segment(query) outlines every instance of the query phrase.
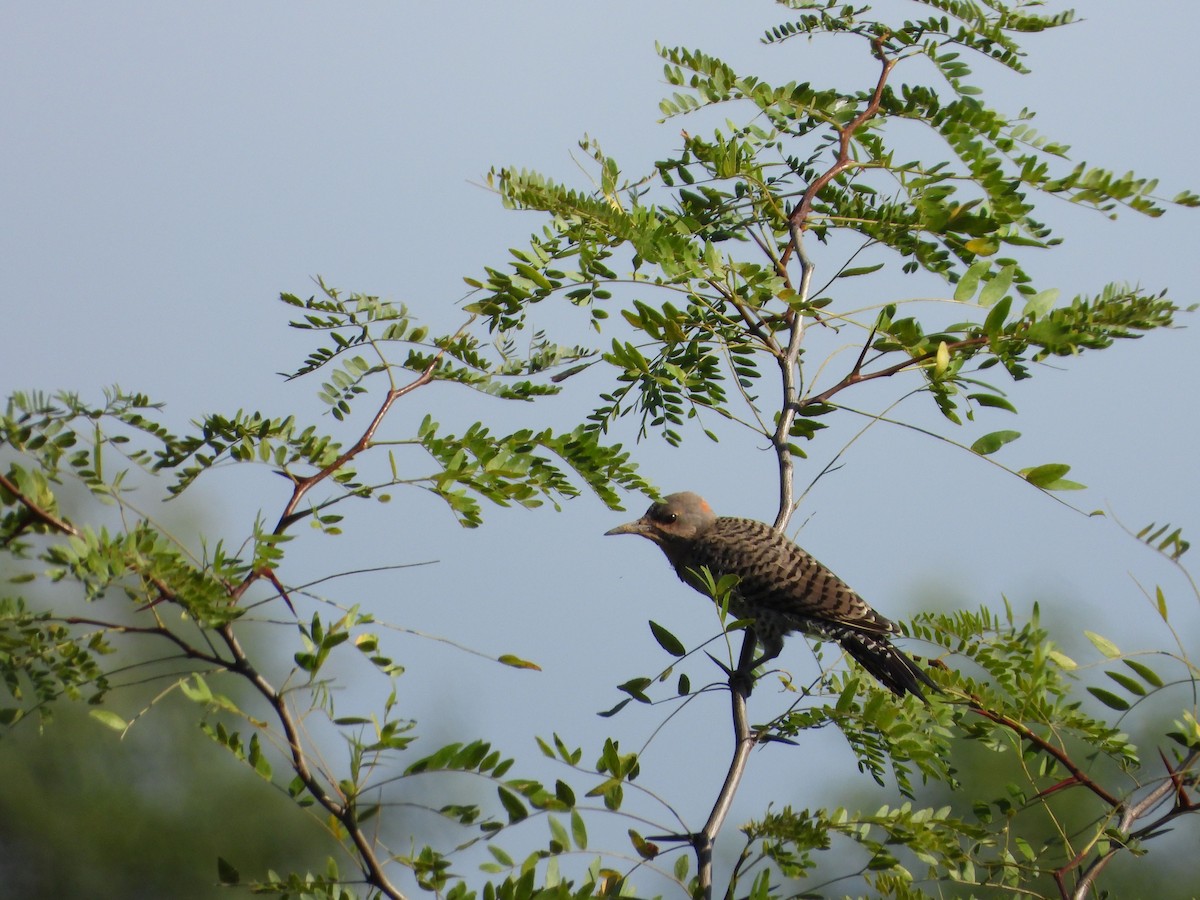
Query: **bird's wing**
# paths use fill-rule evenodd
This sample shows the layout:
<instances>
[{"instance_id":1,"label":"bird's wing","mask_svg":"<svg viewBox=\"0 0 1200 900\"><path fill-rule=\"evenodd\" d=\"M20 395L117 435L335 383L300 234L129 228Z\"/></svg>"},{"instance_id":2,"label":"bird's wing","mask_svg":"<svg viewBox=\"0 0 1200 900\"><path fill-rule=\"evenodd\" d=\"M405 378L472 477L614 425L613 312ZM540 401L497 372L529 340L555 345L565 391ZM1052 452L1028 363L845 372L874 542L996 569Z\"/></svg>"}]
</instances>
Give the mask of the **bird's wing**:
<instances>
[{"instance_id":1,"label":"bird's wing","mask_svg":"<svg viewBox=\"0 0 1200 900\"><path fill-rule=\"evenodd\" d=\"M748 607L758 606L797 620L807 619L842 624L863 632L883 635L898 632L898 626L880 614L831 570L770 526L754 520L724 517L705 535L704 548L709 559L701 562L718 574L731 573L739 576L738 594Z\"/></svg>"}]
</instances>

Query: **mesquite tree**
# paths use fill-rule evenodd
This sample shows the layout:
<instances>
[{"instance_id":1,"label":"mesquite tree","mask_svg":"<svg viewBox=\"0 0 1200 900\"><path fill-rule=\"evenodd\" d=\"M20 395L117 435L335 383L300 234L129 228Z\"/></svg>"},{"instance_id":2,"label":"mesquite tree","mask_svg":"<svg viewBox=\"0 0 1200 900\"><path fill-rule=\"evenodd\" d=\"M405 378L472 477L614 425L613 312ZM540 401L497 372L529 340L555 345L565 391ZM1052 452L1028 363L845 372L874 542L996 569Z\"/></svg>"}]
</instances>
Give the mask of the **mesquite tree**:
<instances>
[{"instance_id":1,"label":"mesquite tree","mask_svg":"<svg viewBox=\"0 0 1200 900\"><path fill-rule=\"evenodd\" d=\"M1020 37L1071 23L1072 13L1044 14L1036 3L921 0L881 19L872 7L791 0L791 17L764 36L784 54L795 40L835 40L872 61L874 75L861 85L826 86L795 57L797 80L780 85L739 73L707 52L664 47L667 118L697 119L675 153L631 177L591 139L580 145L595 165L592 186L580 189L529 172L498 168L488 181L508 206L545 214L530 243L474 279L458 331L432 335L405 306L323 286L313 297L282 296L315 346L290 377L319 377L334 424L328 429L254 412L204 416L188 434L168 431L148 396L111 390L102 401L69 395L13 394L0 426L0 540L15 574L0 613L6 727L72 697L93 704L95 717L119 732L135 725L104 704L127 683L120 663L131 642L151 646L163 690L193 700L207 735L324 821L353 864L255 878L253 889L282 895L403 897L422 889L453 897L635 895L647 885L700 897L840 894L824 852L840 840L866 851L850 873L877 895L920 897L928 884L1038 896L1089 897L1110 859L1146 851L1169 822L1196 810L1200 744L1194 688L1199 675L1185 634L1149 663L1090 633L1110 667L1097 684L1083 680L1037 619L982 608L916 616L906 630L926 642L943 695L900 701L824 647L822 677L791 689L782 709L752 703L753 623L721 618L719 669L657 622L651 624L667 665L624 681L606 744L586 754L556 735L537 737L539 749L570 775L544 777L542 758L513 760L484 739L428 751L412 745L419 731L393 689L371 717L339 715L328 664L335 655L360 653L391 682L404 678L404 661L385 656L373 617L355 606L339 610L288 579L288 540L302 521L333 537L358 502L410 487L435 493L468 528L483 525L484 504L555 504L588 488L615 510L624 491L656 493L618 441L625 430L676 446L745 428L770 446L780 492L775 527L785 530L798 506L797 463L838 418L917 428L999 465L1018 432L975 430L990 409L1015 412L1004 385L1034 376L1039 361L1094 351L1173 323L1180 309L1166 294L1118 284L1067 301L1033 282L1026 258L1057 243L1034 203L1051 196L1111 214L1121 208L1156 217L1167 203L1198 205L1194 194L1158 199L1153 181L1070 162L1064 149L1018 116L988 108L971 79L975 63L1025 72ZM619 746L625 705L711 702L714 691L728 694L733 752L704 822L660 821L640 803L639 758ZM838 728L862 773L900 795L881 810L767 808L733 834L725 821L754 748L773 741L801 755L809 732ZM203 490L202 474L224 463L272 466L291 486L282 507L248 525L244 544L191 546L168 533L128 494L128 484L148 477L173 494ZM480 421L455 435L435 422L427 388L438 382L519 402L574 391L577 427L507 430ZM432 812L462 828L461 839L439 847L416 832L389 846L378 827L410 778L445 777L444 798ZM1175 713L1148 753L1081 701L1080 688L1121 714L1159 696ZM953 753L966 742L1011 753L1015 781L962 784ZM299 641L290 670L276 671L245 645L243 628L288 610L279 639ZM577 311L603 346L563 345L539 329L546 306ZM628 846L589 850L588 825L611 813L637 816ZM44 579L74 586L80 606L31 607L18 585ZM1041 492L1071 491L1067 465L1047 462L1010 471ZM1138 535L1176 563L1188 546L1177 530L1150 528ZM389 413L400 403L430 411L411 435L389 432ZM882 412L849 405L866 381L895 387ZM938 434L896 407L927 397L947 426ZM920 301L906 300L906 277L935 279L941 293ZM490 803L459 791L463 772L495 785ZM336 758L309 725L321 717L348 749ZM451 868L481 845L490 853L479 877ZM584 369L609 373L598 398L578 389ZM710 579L717 610L736 585ZM1150 599L1167 628L1168 600L1160 591ZM221 881L243 883L233 864L220 862ZM399 444L424 450L423 463L393 452ZM559 861L584 853L590 863L570 872ZM965 789L948 805L930 787ZM853 352L829 353L830 335ZM104 616L82 604L105 598ZM497 664L532 666L515 655ZM731 864L713 865L723 845Z\"/></svg>"}]
</instances>

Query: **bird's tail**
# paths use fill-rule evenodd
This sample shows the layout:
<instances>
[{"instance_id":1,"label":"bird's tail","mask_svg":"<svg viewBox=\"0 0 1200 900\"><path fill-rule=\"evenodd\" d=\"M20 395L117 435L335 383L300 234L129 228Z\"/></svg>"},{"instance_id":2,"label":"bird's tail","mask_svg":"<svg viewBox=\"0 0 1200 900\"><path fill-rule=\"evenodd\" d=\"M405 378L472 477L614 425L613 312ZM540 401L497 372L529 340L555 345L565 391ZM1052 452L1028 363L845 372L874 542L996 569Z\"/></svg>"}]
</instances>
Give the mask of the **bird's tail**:
<instances>
[{"instance_id":1,"label":"bird's tail","mask_svg":"<svg viewBox=\"0 0 1200 900\"><path fill-rule=\"evenodd\" d=\"M917 663L897 648L886 637L858 632L841 636L839 643L864 669L898 696L903 696L907 693L915 694L922 702L928 703L921 685L941 694L940 689Z\"/></svg>"}]
</instances>

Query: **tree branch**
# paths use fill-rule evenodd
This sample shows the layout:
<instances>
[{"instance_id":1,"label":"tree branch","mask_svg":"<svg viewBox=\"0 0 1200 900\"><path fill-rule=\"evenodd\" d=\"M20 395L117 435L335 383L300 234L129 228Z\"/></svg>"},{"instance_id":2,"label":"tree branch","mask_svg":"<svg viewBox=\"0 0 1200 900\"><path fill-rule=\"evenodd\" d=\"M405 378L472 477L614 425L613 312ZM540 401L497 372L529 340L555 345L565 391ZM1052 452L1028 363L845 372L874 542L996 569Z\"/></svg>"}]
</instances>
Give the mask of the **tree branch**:
<instances>
[{"instance_id":1,"label":"tree branch","mask_svg":"<svg viewBox=\"0 0 1200 900\"><path fill-rule=\"evenodd\" d=\"M274 530L275 535L281 534L293 523L309 513L297 512L297 508L307 493L315 486L329 477L370 446L373 436L395 402L407 394L433 381L433 374L445 351L441 349L416 378L402 387L389 390L381 405L358 440L342 454L317 473L295 480L292 494ZM239 587L239 594L246 588L244 584Z\"/></svg>"},{"instance_id":2,"label":"tree branch","mask_svg":"<svg viewBox=\"0 0 1200 900\"><path fill-rule=\"evenodd\" d=\"M804 334L804 316L791 309L789 325L789 339L786 351L777 360L781 377L781 410L772 442L776 454L779 473L779 504L774 526L780 532L786 528L792 513L794 487L793 482L794 467L789 439L796 413L799 407L796 380L799 356ZM807 303L814 267L803 246L801 226L794 220L790 224L793 245L796 249L801 272L798 288L798 306Z\"/></svg>"},{"instance_id":3,"label":"tree branch","mask_svg":"<svg viewBox=\"0 0 1200 900\"><path fill-rule=\"evenodd\" d=\"M1012 718L984 707L978 698L972 696L967 698L971 711L1012 731L1058 761L1070 774L1075 782L1086 788L1115 810L1121 805L1121 801L1096 782L1073 761L1067 753L1035 732L1023 723Z\"/></svg>"},{"instance_id":4,"label":"tree branch","mask_svg":"<svg viewBox=\"0 0 1200 900\"><path fill-rule=\"evenodd\" d=\"M877 114L881 105L882 95L892 71L899 59L887 57L883 50L883 42L889 36L885 33L872 41L872 50L883 66L868 105L845 126L837 129L839 137L839 150L834 164L809 184L796 208L789 217L792 225L805 229L812 212L812 206L819 192L836 177L854 165L851 151L854 135L863 125ZM794 249L799 253L800 247L793 229L793 239L789 250ZM785 264L789 254L785 251L782 260Z\"/></svg>"},{"instance_id":5,"label":"tree branch","mask_svg":"<svg viewBox=\"0 0 1200 900\"><path fill-rule=\"evenodd\" d=\"M778 261L772 259L777 270L786 278L788 258L794 249L800 266L800 278L796 288L797 299L787 310L788 340L786 349L775 353L781 380L781 404L779 417L771 441L777 458L779 475L779 507L774 527L782 532L792 516L794 467L789 439L797 411L801 408L798 397L798 366L805 330L804 316L799 312L807 303L815 266L804 250L803 236L815 197L833 178L852 165L851 146L855 132L878 113L884 88L896 61L883 55L882 37L873 41L873 51L883 66L869 104L844 127L838 128L839 150L833 165L808 186L799 204L789 217L790 243ZM748 724L746 703L752 689L757 637L751 628L746 631L737 667L731 672L729 681L734 738L734 750L724 782L703 829L690 837L697 856L701 893L706 900L712 899L712 850L716 837L724 823L746 768L750 753L759 740ZM753 334L762 336L754 318L735 301L735 307ZM772 334L771 342L777 349L778 343ZM837 386L828 395L842 388Z\"/></svg>"},{"instance_id":6,"label":"tree branch","mask_svg":"<svg viewBox=\"0 0 1200 900\"><path fill-rule=\"evenodd\" d=\"M164 626L149 627L124 625L85 617L72 616L59 619L63 624L97 627L112 632L122 634L152 635L161 637L176 645L187 658L198 660L220 668L229 669L229 662L215 655L206 653L196 648Z\"/></svg>"},{"instance_id":7,"label":"tree branch","mask_svg":"<svg viewBox=\"0 0 1200 900\"><path fill-rule=\"evenodd\" d=\"M880 378L891 377L911 367L936 357L938 350L932 350L874 372L863 374L861 370L867 347L863 351L853 369L837 383L821 393L808 398L799 404L800 408L825 403L833 396L852 385ZM985 335L947 343L947 350L952 353L956 351L986 345L990 339Z\"/></svg>"},{"instance_id":8,"label":"tree branch","mask_svg":"<svg viewBox=\"0 0 1200 900\"><path fill-rule=\"evenodd\" d=\"M1181 775L1187 772L1200 761L1200 750L1193 750L1173 769L1168 765L1168 774L1164 781L1138 802L1126 805L1118 823L1119 830L1129 836L1128 842L1114 844L1090 863L1083 871L1073 892L1067 892L1062 875L1079 864L1079 856L1067 866L1055 872L1055 877L1064 900L1087 900L1096 879L1117 853L1133 842L1152 836L1172 820L1184 814L1196 812L1200 807L1183 796ZM1177 797L1171 809L1150 823L1134 831L1133 825L1173 793Z\"/></svg>"},{"instance_id":9,"label":"tree branch","mask_svg":"<svg viewBox=\"0 0 1200 900\"><path fill-rule=\"evenodd\" d=\"M4 475L0 473L0 486L12 494L18 503L25 507L31 516L56 531L73 536L79 536L78 530L67 522L44 509L24 495L13 482Z\"/></svg>"},{"instance_id":10,"label":"tree branch","mask_svg":"<svg viewBox=\"0 0 1200 900\"><path fill-rule=\"evenodd\" d=\"M855 133L878 113L889 77L898 60L887 56L883 49L884 34L872 40L872 50L882 66L869 103L844 127L835 127L838 134L838 152L833 164L806 187L799 203L789 216L790 243L779 261L784 267L793 249L800 264L801 278L797 288L798 300L796 306L801 308L807 304L814 267L803 246L803 235L811 216L813 204L819 192L835 178L853 165L852 146ZM802 316L794 306L789 311L790 337L787 350L779 360L783 385L783 406L773 441L779 468L779 507L774 527L779 530L785 529L792 513L793 497L792 477L794 469L788 442L792 424L799 406L796 395L795 374L804 329Z\"/></svg>"},{"instance_id":11,"label":"tree branch","mask_svg":"<svg viewBox=\"0 0 1200 900\"><path fill-rule=\"evenodd\" d=\"M395 900L406 900L405 895L390 881L371 841L361 827L353 800L342 801L330 794L310 767L296 721L283 696L251 663L236 637L231 624L227 623L219 627L218 632L232 655L234 662L225 664L228 670L245 678L269 704L284 733L291 758L291 767L311 796L345 828L359 855L367 881L384 895Z\"/></svg>"},{"instance_id":12,"label":"tree branch","mask_svg":"<svg viewBox=\"0 0 1200 900\"><path fill-rule=\"evenodd\" d=\"M752 674L757 640L754 630L746 630L738 664L729 679L734 733L734 752L724 781L707 821L701 831L692 836L692 844L697 855L698 879L705 900L712 899L712 852L715 841L724 823L745 771L751 751L758 741L758 737L750 728L747 717L746 702L753 684Z\"/></svg>"}]
</instances>

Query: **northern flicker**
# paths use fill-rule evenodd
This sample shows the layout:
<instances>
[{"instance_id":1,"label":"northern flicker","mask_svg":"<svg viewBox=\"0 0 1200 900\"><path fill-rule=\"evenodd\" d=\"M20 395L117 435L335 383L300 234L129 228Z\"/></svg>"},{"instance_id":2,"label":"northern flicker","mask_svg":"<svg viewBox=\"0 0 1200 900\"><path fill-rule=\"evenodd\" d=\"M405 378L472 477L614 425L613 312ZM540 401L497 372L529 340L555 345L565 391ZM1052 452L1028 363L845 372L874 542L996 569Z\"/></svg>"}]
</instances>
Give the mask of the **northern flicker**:
<instances>
[{"instance_id":1,"label":"northern flicker","mask_svg":"<svg viewBox=\"0 0 1200 900\"><path fill-rule=\"evenodd\" d=\"M755 665L776 657L782 649L784 636L796 631L837 643L882 684L900 696L910 692L925 701L921 685L938 690L925 671L890 643L889 635L900 633L897 625L875 611L839 577L775 529L757 520L717 516L704 499L692 492L674 493L653 504L640 519L609 530L606 535L635 534L651 540L663 551L681 580L703 593L707 592L696 572L706 566L715 579L730 574L739 577L730 599L730 609L737 618L754 619L754 631L765 652Z\"/></svg>"}]
</instances>

